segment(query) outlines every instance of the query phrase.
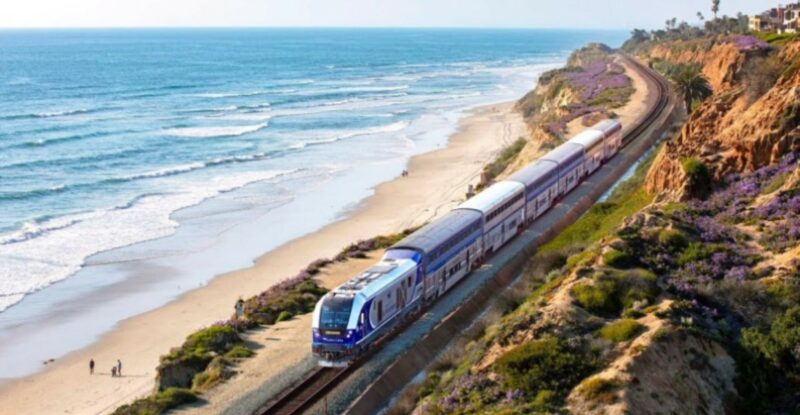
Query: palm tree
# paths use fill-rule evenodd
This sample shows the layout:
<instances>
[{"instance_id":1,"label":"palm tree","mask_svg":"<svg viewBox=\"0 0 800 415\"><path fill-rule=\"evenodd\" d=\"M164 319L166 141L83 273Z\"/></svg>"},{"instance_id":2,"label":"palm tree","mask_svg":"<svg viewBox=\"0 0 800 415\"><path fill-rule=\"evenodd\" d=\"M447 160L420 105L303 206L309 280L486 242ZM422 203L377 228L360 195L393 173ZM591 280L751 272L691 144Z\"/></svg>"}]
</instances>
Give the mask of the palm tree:
<instances>
[{"instance_id":1,"label":"palm tree","mask_svg":"<svg viewBox=\"0 0 800 415\"><path fill-rule=\"evenodd\" d=\"M712 6L711 10L714 15L714 20L717 20L717 14L719 11L720 0L712 0Z\"/></svg>"},{"instance_id":2,"label":"palm tree","mask_svg":"<svg viewBox=\"0 0 800 415\"><path fill-rule=\"evenodd\" d=\"M708 80L701 71L699 66L695 65L679 65L669 72L669 77L674 84L677 90L682 96L686 107L687 113L691 113L692 109L692 105L695 100L703 100L712 94L712 89Z\"/></svg>"},{"instance_id":3,"label":"palm tree","mask_svg":"<svg viewBox=\"0 0 800 415\"><path fill-rule=\"evenodd\" d=\"M698 11L697 14L697 16L701 23L702 22L705 20L705 19L702 13Z\"/></svg>"}]
</instances>

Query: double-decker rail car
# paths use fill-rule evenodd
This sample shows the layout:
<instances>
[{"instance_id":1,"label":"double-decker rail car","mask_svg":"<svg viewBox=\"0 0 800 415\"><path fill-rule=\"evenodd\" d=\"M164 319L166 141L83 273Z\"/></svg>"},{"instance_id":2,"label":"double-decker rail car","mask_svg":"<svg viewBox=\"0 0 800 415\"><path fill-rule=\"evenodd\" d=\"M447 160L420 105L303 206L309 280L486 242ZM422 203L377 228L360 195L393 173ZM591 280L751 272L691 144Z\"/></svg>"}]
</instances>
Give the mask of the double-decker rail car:
<instances>
[{"instance_id":1,"label":"double-decker rail car","mask_svg":"<svg viewBox=\"0 0 800 415\"><path fill-rule=\"evenodd\" d=\"M559 195L558 183L559 181L559 173L558 164L550 160L539 160L510 176L507 180L520 183L525 186L525 197L526 201L525 210L525 215L526 225L532 224L534 220L540 216L550 208Z\"/></svg>"},{"instance_id":2,"label":"double-decker rail car","mask_svg":"<svg viewBox=\"0 0 800 415\"><path fill-rule=\"evenodd\" d=\"M583 158L584 160L584 175L590 175L601 166L606 159L606 153L604 143L604 135L602 131L590 128L582 132L569 140L569 143L580 145L584 150Z\"/></svg>"},{"instance_id":3,"label":"double-decker rail car","mask_svg":"<svg viewBox=\"0 0 800 415\"><path fill-rule=\"evenodd\" d=\"M559 167L559 183L558 188L560 197L574 189L585 175L584 162L584 148L577 144L566 142L557 147L542 157L542 160L548 160L557 163Z\"/></svg>"},{"instance_id":4,"label":"double-decker rail car","mask_svg":"<svg viewBox=\"0 0 800 415\"><path fill-rule=\"evenodd\" d=\"M525 223L524 214L525 201L524 196L525 187L520 183L508 181L502 181L495 184L458 206L455 210L472 210L480 213L483 218L483 233L484 251L488 255L496 251L520 232Z\"/></svg>"},{"instance_id":5,"label":"double-decker rail car","mask_svg":"<svg viewBox=\"0 0 800 415\"><path fill-rule=\"evenodd\" d=\"M488 256L502 247L554 205L555 201L569 193L586 177L597 171L601 165L616 154L621 146L621 124L615 120L606 120L599 123L560 146L508 178L491 186L436 220L416 231L388 249L379 263L324 296L316 305L312 326L312 348L321 366L344 366L368 348L370 344L424 304L434 301L466 276Z\"/></svg>"},{"instance_id":6,"label":"double-decker rail car","mask_svg":"<svg viewBox=\"0 0 800 415\"><path fill-rule=\"evenodd\" d=\"M437 220L408 236L388 249L385 254L384 258L413 258L418 264L422 288L422 296L427 302L435 299L454 285L482 260L484 251L483 246L482 216L478 212L466 210L453 210Z\"/></svg>"},{"instance_id":7,"label":"double-decker rail car","mask_svg":"<svg viewBox=\"0 0 800 415\"><path fill-rule=\"evenodd\" d=\"M622 145L622 126L620 122L616 120L607 119L599 122L590 128L603 132L605 155L605 160L608 160L618 153Z\"/></svg>"}]
</instances>

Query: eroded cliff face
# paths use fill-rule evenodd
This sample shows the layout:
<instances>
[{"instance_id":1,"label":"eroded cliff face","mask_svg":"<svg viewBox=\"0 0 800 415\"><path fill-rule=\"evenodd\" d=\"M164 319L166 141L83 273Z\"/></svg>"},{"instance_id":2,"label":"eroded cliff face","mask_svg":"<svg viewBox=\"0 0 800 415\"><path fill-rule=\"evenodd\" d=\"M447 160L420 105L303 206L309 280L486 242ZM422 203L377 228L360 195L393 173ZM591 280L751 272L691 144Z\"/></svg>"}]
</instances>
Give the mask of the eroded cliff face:
<instances>
[{"instance_id":1,"label":"eroded cliff face","mask_svg":"<svg viewBox=\"0 0 800 415\"><path fill-rule=\"evenodd\" d=\"M772 52L781 67L781 73L771 88L755 100L750 91L757 73L750 75L743 73L744 65L751 59L763 59L767 51L741 51L729 43L715 45L707 50L671 50L669 44L654 47L648 55L676 63L699 63L714 89L714 95L696 109L682 129L679 138L669 141L657 157L645 183L647 191L664 199L682 199L687 197L687 178L682 166L682 161L691 158L698 159L706 165L716 180L730 173L751 171L776 162L786 153L800 149L800 66L800 41Z\"/></svg>"}]
</instances>

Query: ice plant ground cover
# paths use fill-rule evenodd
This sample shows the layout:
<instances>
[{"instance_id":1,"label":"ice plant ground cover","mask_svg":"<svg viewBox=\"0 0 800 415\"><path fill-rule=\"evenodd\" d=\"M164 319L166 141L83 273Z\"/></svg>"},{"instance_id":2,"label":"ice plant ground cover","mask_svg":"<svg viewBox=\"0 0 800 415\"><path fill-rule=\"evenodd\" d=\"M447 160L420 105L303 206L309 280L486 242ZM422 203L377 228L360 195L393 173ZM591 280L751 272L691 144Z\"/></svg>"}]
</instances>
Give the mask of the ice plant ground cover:
<instances>
[{"instance_id":1,"label":"ice plant ground cover","mask_svg":"<svg viewBox=\"0 0 800 415\"><path fill-rule=\"evenodd\" d=\"M609 110L623 106L633 92L631 79L626 75L623 67L615 62L610 58L601 58L581 67L568 68L558 72L553 76L565 87L577 92L579 96L577 101L562 108L563 114L558 119L546 124L544 129L556 136L563 134L568 123L577 118L582 117L584 125L591 125L595 118L611 116Z\"/></svg>"}]
</instances>

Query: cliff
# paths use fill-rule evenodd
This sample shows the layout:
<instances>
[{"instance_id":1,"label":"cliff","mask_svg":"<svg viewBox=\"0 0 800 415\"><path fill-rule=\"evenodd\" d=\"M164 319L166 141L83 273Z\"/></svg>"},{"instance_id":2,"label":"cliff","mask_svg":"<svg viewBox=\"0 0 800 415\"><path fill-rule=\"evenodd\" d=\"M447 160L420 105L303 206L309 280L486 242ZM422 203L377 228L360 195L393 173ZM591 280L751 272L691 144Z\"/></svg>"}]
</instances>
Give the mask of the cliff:
<instances>
[{"instance_id":1,"label":"cliff","mask_svg":"<svg viewBox=\"0 0 800 415\"><path fill-rule=\"evenodd\" d=\"M673 42L656 45L642 55L643 59L674 64L698 63L714 90L714 94L694 111L676 139L668 142L666 146L658 155L647 181L646 190L663 198L679 200L687 197L689 181L683 165L686 159L696 159L703 163L716 181L733 172L747 172L776 162L786 153L800 149L800 57L800 42L796 41L779 48L758 44L752 47L742 47L740 38L729 40L723 38L698 40L691 42Z\"/></svg>"}]
</instances>

